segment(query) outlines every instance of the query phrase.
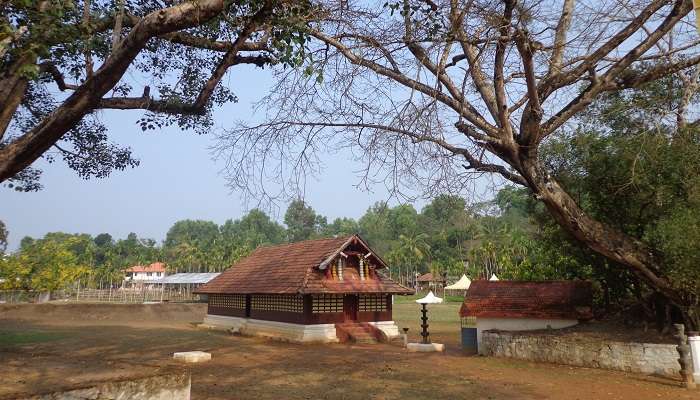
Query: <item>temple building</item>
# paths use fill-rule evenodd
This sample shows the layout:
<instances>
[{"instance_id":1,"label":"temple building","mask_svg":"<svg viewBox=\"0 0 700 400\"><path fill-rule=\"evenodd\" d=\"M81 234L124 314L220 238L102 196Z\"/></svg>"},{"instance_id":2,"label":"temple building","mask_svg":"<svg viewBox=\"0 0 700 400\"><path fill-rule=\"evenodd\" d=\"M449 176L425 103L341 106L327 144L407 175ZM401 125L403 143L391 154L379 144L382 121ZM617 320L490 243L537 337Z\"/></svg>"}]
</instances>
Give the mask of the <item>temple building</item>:
<instances>
[{"instance_id":1,"label":"temple building","mask_svg":"<svg viewBox=\"0 0 700 400\"><path fill-rule=\"evenodd\" d=\"M463 346L482 353L482 333L487 330L520 331L567 328L592 318L592 290L591 283L587 281L509 281L480 280L471 282L460 310L462 321Z\"/></svg>"},{"instance_id":2,"label":"temple building","mask_svg":"<svg viewBox=\"0 0 700 400\"><path fill-rule=\"evenodd\" d=\"M392 295L414 294L412 290L397 284L380 272L388 266L359 235L313 240L281 245L261 247L194 292L208 296L208 308L204 326L227 329L249 335L270 337L296 342L330 342L347 341L368 342L390 339L399 336L398 328L392 319Z\"/></svg>"}]
</instances>

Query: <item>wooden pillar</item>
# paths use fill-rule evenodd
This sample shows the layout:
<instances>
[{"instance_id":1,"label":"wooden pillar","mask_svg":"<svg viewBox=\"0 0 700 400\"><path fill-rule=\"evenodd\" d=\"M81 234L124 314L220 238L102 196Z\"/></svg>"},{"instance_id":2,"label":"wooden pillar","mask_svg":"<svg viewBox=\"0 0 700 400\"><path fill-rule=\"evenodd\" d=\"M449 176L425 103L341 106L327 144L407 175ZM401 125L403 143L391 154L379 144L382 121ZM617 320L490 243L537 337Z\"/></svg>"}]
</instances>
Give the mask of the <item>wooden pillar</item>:
<instances>
[{"instance_id":1,"label":"wooden pillar","mask_svg":"<svg viewBox=\"0 0 700 400\"><path fill-rule=\"evenodd\" d=\"M244 295L246 296L245 309L245 317L250 319L252 307L252 295L248 294L249 295Z\"/></svg>"},{"instance_id":2,"label":"wooden pillar","mask_svg":"<svg viewBox=\"0 0 700 400\"><path fill-rule=\"evenodd\" d=\"M303 311L302 324L313 324L313 299L312 295L307 294L303 296Z\"/></svg>"},{"instance_id":3,"label":"wooden pillar","mask_svg":"<svg viewBox=\"0 0 700 400\"><path fill-rule=\"evenodd\" d=\"M393 298L393 295L389 294L390 295L385 295L386 307L389 316L389 320L393 320L393 312L392 308L393 306L392 302Z\"/></svg>"}]
</instances>

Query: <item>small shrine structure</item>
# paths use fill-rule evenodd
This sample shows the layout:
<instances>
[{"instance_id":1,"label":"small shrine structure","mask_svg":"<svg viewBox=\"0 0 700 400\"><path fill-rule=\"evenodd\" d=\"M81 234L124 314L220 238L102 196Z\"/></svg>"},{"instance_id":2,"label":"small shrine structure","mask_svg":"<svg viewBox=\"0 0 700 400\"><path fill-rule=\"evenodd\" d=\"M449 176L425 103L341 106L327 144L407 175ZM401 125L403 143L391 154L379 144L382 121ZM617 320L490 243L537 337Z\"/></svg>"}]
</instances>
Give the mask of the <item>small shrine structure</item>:
<instances>
[{"instance_id":1,"label":"small shrine structure","mask_svg":"<svg viewBox=\"0 0 700 400\"><path fill-rule=\"evenodd\" d=\"M392 318L392 295L410 295L415 291L395 283L381 272L389 267L359 235L320 239L260 248L194 292L208 295L208 310L203 324L213 328L223 328L249 335L262 336L297 342L331 342L344 341L371 342L399 337L399 330Z\"/></svg>"},{"instance_id":2,"label":"small shrine structure","mask_svg":"<svg viewBox=\"0 0 700 400\"><path fill-rule=\"evenodd\" d=\"M472 281L460 310L462 321L463 344L465 344L464 334L469 335L469 342L476 338L476 343L469 343L467 347L480 349L482 332L487 330L520 331L547 329L559 329L573 326L584 320L592 319L592 290L591 283L587 281L478 281Z\"/></svg>"}]
</instances>

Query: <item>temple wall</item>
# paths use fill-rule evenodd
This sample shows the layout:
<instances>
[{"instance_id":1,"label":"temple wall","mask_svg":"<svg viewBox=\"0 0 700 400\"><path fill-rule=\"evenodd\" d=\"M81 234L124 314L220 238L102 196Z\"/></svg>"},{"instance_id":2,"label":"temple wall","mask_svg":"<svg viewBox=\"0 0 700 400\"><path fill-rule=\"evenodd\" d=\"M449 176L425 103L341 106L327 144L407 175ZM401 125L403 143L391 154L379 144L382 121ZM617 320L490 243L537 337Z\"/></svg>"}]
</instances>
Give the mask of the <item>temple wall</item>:
<instances>
[{"instance_id":1,"label":"temple wall","mask_svg":"<svg viewBox=\"0 0 700 400\"><path fill-rule=\"evenodd\" d=\"M246 311L245 309L238 309L218 307L208 304L207 314L210 314L228 316L241 317L245 317Z\"/></svg>"},{"instance_id":2,"label":"temple wall","mask_svg":"<svg viewBox=\"0 0 700 400\"><path fill-rule=\"evenodd\" d=\"M268 321L276 321L289 323L313 325L342 323L347 319L341 305L338 312L314 312L312 295L305 295L299 300L301 304L296 311L287 311L267 310L256 308L254 299L256 295L236 295L240 296L246 296L244 302L227 301L210 295L207 314L213 316L220 316L246 318ZM387 295L384 311L366 311L358 310L357 315L357 322L392 321L392 311L391 296ZM276 295L263 295L269 298Z\"/></svg>"},{"instance_id":3,"label":"temple wall","mask_svg":"<svg viewBox=\"0 0 700 400\"><path fill-rule=\"evenodd\" d=\"M297 323L301 324L304 323L304 316L303 312L270 311L262 310L251 310L249 319L253 319L271 321L275 321L293 323Z\"/></svg>"},{"instance_id":4,"label":"temple wall","mask_svg":"<svg viewBox=\"0 0 700 400\"><path fill-rule=\"evenodd\" d=\"M392 313L390 309L389 311L373 312L361 312L363 311L358 312L358 322L362 322L385 321L392 321Z\"/></svg>"}]
</instances>

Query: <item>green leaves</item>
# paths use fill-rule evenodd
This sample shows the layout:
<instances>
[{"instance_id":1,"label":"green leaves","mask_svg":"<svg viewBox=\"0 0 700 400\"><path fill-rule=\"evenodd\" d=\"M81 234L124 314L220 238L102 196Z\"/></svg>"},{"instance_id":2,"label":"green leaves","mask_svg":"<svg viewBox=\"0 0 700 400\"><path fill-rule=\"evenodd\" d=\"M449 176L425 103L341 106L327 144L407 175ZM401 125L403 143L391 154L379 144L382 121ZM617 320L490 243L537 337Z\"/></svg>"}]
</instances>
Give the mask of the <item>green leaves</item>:
<instances>
[{"instance_id":1,"label":"green leaves","mask_svg":"<svg viewBox=\"0 0 700 400\"><path fill-rule=\"evenodd\" d=\"M86 238L81 236L49 234L46 238L34 241L23 248L19 253L0 259L0 277L3 281L0 285L6 289L29 289L50 291L65 288L87 274L90 269L88 261L89 253L84 246Z\"/></svg>"},{"instance_id":2,"label":"green leaves","mask_svg":"<svg viewBox=\"0 0 700 400\"><path fill-rule=\"evenodd\" d=\"M543 148L543 158L555 177L591 216L645 243L659 260L660 268L659 275L667 279L692 302L700 296L700 275L698 267L700 260L700 214L694 210L700 209L700 131L694 126L679 127L677 118L683 99L682 78L671 76L648 84L641 88L622 91L604 96L590 107L575 130L561 132ZM549 259L568 257L570 264L594 266L591 276L602 283L602 287L612 292L612 299L626 300L635 279L628 273L622 273L607 261L589 251L583 251L546 216L540 215L543 228L540 243ZM690 107L697 107L698 96L696 92L690 96Z\"/></svg>"},{"instance_id":3,"label":"green leaves","mask_svg":"<svg viewBox=\"0 0 700 400\"><path fill-rule=\"evenodd\" d=\"M287 227L287 240L290 242L296 242L309 239L313 237L317 237L323 230L326 224L325 217L317 216L313 208L307 205L304 201L299 199L291 202L288 207L284 217L284 222Z\"/></svg>"}]
</instances>

